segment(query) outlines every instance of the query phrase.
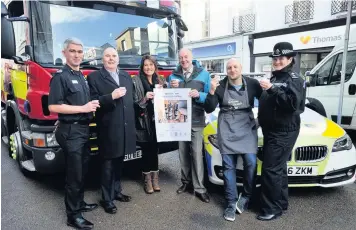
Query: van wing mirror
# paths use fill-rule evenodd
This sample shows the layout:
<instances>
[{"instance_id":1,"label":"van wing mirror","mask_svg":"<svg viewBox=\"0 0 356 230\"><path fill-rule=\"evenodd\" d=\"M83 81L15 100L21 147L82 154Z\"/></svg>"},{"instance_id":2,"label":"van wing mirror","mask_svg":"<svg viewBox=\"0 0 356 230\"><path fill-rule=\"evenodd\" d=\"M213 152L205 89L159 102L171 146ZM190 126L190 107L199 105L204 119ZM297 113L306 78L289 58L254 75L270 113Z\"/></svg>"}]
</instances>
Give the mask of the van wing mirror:
<instances>
[{"instance_id":1,"label":"van wing mirror","mask_svg":"<svg viewBox=\"0 0 356 230\"><path fill-rule=\"evenodd\" d=\"M305 73L305 77L306 85L307 87L314 86L315 86L317 79L317 74L313 73L310 73L310 71L308 71Z\"/></svg>"}]
</instances>

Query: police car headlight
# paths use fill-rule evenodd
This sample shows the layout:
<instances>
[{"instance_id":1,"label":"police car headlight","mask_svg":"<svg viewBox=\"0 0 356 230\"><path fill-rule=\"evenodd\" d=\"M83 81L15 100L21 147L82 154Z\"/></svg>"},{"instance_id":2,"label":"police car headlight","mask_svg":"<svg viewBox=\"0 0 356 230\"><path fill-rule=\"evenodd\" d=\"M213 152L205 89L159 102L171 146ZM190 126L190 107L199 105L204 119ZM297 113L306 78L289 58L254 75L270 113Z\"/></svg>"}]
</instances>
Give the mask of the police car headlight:
<instances>
[{"instance_id":1,"label":"police car headlight","mask_svg":"<svg viewBox=\"0 0 356 230\"><path fill-rule=\"evenodd\" d=\"M208 138L209 142L216 148L219 149L218 144L218 139L216 134L212 135L209 135Z\"/></svg>"},{"instance_id":2,"label":"police car headlight","mask_svg":"<svg viewBox=\"0 0 356 230\"><path fill-rule=\"evenodd\" d=\"M335 141L335 142L332 149L333 152L341 151L346 150L350 150L352 147L352 141L348 134L345 134L344 136Z\"/></svg>"},{"instance_id":3,"label":"police car headlight","mask_svg":"<svg viewBox=\"0 0 356 230\"><path fill-rule=\"evenodd\" d=\"M48 148L49 147L57 146L59 145L57 141L56 142L55 134L53 133L48 133L50 134L46 134L46 139Z\"/></svg>"}]
</instances>

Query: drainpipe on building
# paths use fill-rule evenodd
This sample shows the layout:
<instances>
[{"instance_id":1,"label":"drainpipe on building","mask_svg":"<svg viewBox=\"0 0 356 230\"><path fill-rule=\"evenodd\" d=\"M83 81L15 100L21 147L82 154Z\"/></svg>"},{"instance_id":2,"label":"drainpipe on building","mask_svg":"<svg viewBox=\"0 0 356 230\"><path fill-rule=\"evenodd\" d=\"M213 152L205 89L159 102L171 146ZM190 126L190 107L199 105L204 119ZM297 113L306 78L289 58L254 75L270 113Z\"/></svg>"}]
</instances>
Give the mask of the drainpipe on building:
<instances>
[{"instance_id":1,"label":"drainpipe on building","mask_svg":"<svg viewBox=\"0 0 356 230\"><path fill-rule=\"evenodd\" d=\"M344 48L343 55L342 66L340 88L339 104L337 122L340 126L341 124L342 111L343 101L344 86L346 70L347 57L349 38L350 24L351 20L352 8L353 1L348 1L348 11L347 16L345 33Z\"/></svg>"},{"instance_id":2,"label":"drainpipe on building","mask_svg":"<svg viewBox=\"0 0 356 230\"><path fill-rule=\"evenodd\" d=\"M248 42L249 49L250 53L250 71L252 74L255 70L255 58L253 54L254 42L253 36L251 35L249 35Z\"/></svg>"}]
</instances>

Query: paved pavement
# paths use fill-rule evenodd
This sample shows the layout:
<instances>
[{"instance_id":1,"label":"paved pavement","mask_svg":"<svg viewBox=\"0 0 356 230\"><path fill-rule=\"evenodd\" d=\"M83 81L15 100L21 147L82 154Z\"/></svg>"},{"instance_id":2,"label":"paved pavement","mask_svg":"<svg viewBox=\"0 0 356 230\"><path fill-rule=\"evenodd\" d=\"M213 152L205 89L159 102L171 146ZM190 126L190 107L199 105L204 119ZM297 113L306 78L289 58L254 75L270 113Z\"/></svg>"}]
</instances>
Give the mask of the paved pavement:
<instances>
[{"instance_id":1,"label":"paved pavement","mask_svg":"<svg viewBox=\"0 0 356 230\"><path fill-rule=\"evenodd\" d=\"M356 184L339 188L325 189L314 188L290 189L290 210L281 218L272 222L260 222L255 219L256 211L253 209L237 217L235 222L226 222L222 216L224 201L222 188L214 186L210 189L211 202L207 205L190 194L177 195L175 191L180 184L179 175L179 163L177 152L172 152L160 156L161 180L161 192L151 195L147 195L143 192L139 174L133 170L128 170L123 181L124 192L133 196L132 203L116 203L119 211L114 215L106 214L101 207L92 212L84 214L87 219L94 222L96 229L150 229L154 230L167 229L251 229L344 229L355 229L356 213ZM1 184L2 188L1 205L1 221L2 229L10 230L27 229L70 229L65 224L65 219L63 196L63 176L38 176L31 178L25 178L19 171L15 162L8 157L7 149L1 144ZM90 177L86 192L85 197L86 202L97 202L100 198L100 191L95 181L95 172Z\"/></svg>"}]
</instances>

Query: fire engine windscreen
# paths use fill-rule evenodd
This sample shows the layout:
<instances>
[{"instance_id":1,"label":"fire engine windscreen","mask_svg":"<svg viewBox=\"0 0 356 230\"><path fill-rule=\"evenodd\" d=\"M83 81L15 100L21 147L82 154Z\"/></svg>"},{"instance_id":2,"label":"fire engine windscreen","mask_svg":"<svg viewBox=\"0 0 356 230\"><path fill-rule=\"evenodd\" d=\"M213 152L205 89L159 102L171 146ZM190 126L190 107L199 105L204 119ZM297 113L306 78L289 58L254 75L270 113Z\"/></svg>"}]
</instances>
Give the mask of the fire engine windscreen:
<instances>
[{"instance_id":1,"label":"fire engine windscreen","mask_svg":"<svg viewBox=\"0 0 356 230\"><path fill-rule=\"evenodd\" d=\"M61 52L63 48L63 42L70 37L77 37L84 43L84 62L89 65L102 65L101 58L104 49L111 46L118 50L120 58L120 65L137 68L140 63L142 55L149 54L156 57L160 66L175 66L177 63L177 37L175 20L163 14L150 14L148 9L142 10L137 14L138 10L123 10L118 7L114 8L92 5L91 8L87 8L50 4L36 1L32 1L32 19L34 47L34 60L43 66L61 66L66 62Z\"/></svg>"}]
</instances>

